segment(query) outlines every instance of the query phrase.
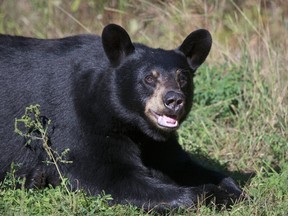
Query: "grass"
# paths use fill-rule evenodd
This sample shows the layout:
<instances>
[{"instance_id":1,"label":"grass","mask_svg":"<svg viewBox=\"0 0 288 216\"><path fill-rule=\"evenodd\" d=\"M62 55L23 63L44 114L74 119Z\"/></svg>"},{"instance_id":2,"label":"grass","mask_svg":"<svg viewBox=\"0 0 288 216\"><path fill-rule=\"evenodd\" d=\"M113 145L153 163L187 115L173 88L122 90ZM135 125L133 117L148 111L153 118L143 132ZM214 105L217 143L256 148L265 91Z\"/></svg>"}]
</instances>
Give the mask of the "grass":
<instances>
[{"instance_id":1,"label":"grass","mask_svg":"<svg viewBox=\"0 0 288 216\"><path fill-rule=\"evenodd\" d=\"M287 1L248 0L240 1L227 0L217 1L184 0L180 1L138 0L134 1L122 0L117 1L67 0L60 1L56 0L45 1L27 0L20 1L12 0L2 0L0 11L0 33L16 34L44 38L52 38L81 33L92 33L101 34L102 27L111 22L119 23L127 29L134 41L142 42L153 47L162 47L168 49L177 47L190 32L198 28L208 28L213 37L213 47L205 65L198 70L195 81L196 86L194 106L190 115L179 131L179 138L182 145L196 157L204 159L208 166L223 170L232 175L254 199L243 203L238 203L229 211L224 210L217 212L212 208L201 206L194 211L187 209L180 212L171 212L172 215L286 215L288 211L288 128L288 98L287 94L288 84L287 62L288 32ZM91 197L80 191L67 193L64 187L50 188L43 190L35 190L15 189L16 180L11 172L10 177L0 184L0 215L140 215L147 214L130 206L108 206L109 195Z\"/></svg>"}]
</instances>

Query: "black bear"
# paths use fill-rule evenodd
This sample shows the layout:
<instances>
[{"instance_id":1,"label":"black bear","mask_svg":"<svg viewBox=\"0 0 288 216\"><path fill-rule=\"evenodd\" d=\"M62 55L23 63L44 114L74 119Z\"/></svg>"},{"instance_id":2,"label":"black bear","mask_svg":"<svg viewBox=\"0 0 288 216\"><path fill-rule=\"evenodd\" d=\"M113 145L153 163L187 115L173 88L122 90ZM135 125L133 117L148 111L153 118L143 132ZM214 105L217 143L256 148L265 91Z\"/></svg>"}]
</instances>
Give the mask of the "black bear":
<instances>
[{"instance_id":1,"label":"black bear","mask_svg":"<svg viewBox=\"0 0 288 216\"><path fill-rule=\"evenodd\" d=\"M59 177L54 167L42 162L47 159L43 149L33 141L30 145L25 145L26 140L14 133L14 119L21 116L25 107L32 104L40 104L42 114L53 121L53 130L49 138L49 144L56 152L62 152L66 149L70 149L67 157L72 163L60 164L61 171L69 180L74 189L81 188L93 195L104 191L112 195L114 203L128 203L148 210L154 208L160 211L167 208L196 207L199 200L213 201L220 205L229 205L242 196L242 191L231 178L219 173L205 168L192 160L189 154L182 149L177 141L176 130L186 117L191 109L193 94L193 76L196 70L205 60L210 50L212 42L210 33L203 29L197 30L188 35L181 45L175 50L154 49L138 43L133 43L125 30L118 25L110 24L103 29L102 37L90 35L81 35L57 39L39 39L5 35L0 35L0 149L0 180L5 179L5 173L9 171L12 162L19 165L16 171L17 176L25 178L27 187L43 187L49 184L55 186L59 183Z\"/></svg>"}]
</instances>

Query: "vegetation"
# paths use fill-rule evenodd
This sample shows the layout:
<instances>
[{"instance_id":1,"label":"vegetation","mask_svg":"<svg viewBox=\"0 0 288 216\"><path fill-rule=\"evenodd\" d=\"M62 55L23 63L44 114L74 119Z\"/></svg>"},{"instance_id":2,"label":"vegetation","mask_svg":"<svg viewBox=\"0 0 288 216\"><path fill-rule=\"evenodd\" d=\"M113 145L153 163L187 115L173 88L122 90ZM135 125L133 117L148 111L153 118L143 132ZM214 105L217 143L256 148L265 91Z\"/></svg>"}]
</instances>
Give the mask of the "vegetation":
<instances>
[{"instance_id":1,"label":"vegetation","mask_svg":"<svg viewBox=\"0 0 288 216\"><path fill-rule=\"evenodd\" d=\"M230 211L225 210L218 212L213 208L201 206L195 210L188 209L169 213L174 215L286 215L288 211L288 126L288 75L286 67L288 60L288 2L284 0L275 1L263 0L221 0L217 1L185 0L180 1L162 0L110 0L106 1L62 0L39 1L35 0L2 0L0 10L0 33L15 34L44 38L52 38L81 33L91 33L100 34L104 25L112 22L120 24L127 29L134 41L142 42L150 46L171 49L177 47L190 32L198 28L206 28L211 32L214 40L212 50L205 64L199 69L195 78L195 102L192 112L179 131L179 138L183 147L199 158L204 158L208 166L226 171L242 184L245 190L253 199L236 204ZM92 197L81 191L67 192L64 186L39 190L15 189L20 179L15 179L12 166L11 172L5 181L0 184L0 215L141 215L146 214L132 206L108 206L110 196L103 193L102 196Z\"/></svg>"}]
</instances>

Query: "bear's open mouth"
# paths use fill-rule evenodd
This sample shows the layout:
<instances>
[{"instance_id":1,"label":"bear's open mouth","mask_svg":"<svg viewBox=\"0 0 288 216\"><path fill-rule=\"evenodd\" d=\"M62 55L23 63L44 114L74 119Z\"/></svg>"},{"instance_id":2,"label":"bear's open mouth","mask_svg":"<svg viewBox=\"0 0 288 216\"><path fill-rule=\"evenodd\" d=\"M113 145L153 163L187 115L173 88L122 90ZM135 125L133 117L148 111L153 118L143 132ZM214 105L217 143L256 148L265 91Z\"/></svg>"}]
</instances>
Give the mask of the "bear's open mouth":
<instances>
[{"instance_id":1,"label":"bear's open mouth","mask_svg":"<svg viewBox=\"0 0 288 216\"><path fill-rule=\"evenodd\" d=\"M179 123L178 125L178 117L175 115L167 115L163 114L161 115L151 110L151 112L156 119L159 126L165 127L168 128L174 128L178 127Z\"/></svg>"}]
</instances>

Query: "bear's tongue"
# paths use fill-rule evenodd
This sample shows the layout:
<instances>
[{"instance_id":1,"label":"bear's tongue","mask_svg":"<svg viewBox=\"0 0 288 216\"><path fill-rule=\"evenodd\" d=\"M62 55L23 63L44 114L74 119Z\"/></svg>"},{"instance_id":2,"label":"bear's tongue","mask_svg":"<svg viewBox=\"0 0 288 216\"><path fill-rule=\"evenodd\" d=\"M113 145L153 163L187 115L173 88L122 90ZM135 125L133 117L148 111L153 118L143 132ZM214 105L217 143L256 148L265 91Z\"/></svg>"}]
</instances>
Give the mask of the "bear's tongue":
<instances>
[{"instance_id":1,"label":"bear's tongue","mask_svg":"<svg viewBox=\"0 0 288 216\"><path fill-rule=\"evenodd\" d=\"M164 115L160 116L158 116L158 124L164 127L177 127L178 125L178 120L177 122L176 117L169 116L171 117Z\"/></svg>"}]
</instances>

